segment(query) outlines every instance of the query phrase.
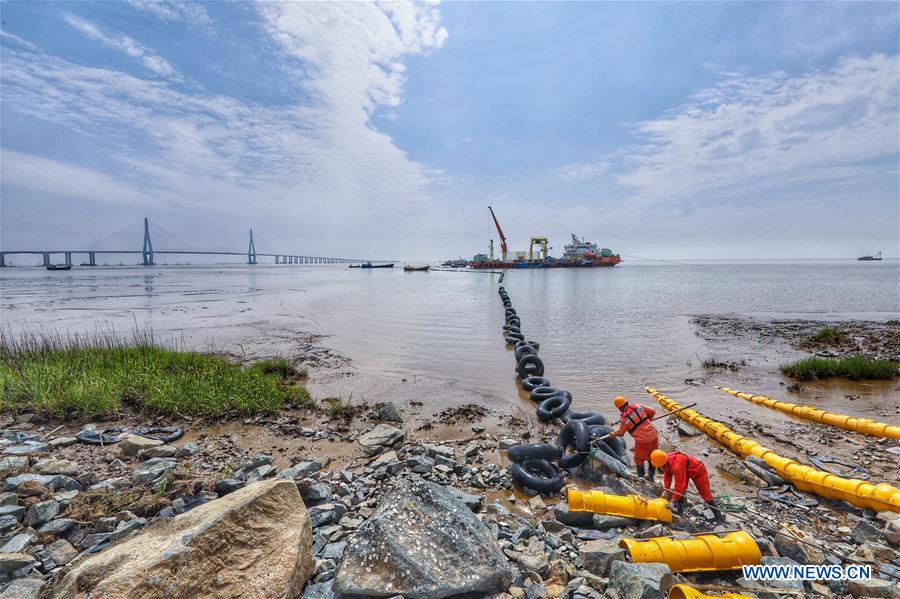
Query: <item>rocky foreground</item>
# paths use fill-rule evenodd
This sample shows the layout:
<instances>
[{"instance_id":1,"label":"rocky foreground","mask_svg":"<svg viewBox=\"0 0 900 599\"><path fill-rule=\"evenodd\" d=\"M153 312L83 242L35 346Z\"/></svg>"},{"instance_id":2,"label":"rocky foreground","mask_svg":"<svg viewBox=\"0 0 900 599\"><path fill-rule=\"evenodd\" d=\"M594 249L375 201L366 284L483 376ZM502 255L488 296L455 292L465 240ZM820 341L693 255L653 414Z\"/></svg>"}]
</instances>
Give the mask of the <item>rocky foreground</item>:
<instances>
[{"instance_id":1,"label":"rocky foreground","mask_svg":"<svg viewBox=\"0 0 900 599\"><path fill-rule=\"evenodd\" d=\"M646 538L684 533L663 524L588 513L569 513L560 497L525 497L515 492L501 456L506 448L520 440L477 435L468 439L432 445L409 438L394 407L384 403L374 415L386 420L345 434L357 449L357 456L339 469L317 454L279 470L272 455L245 455L216 464L200 463L198 443L166 442L124 432L113 444L83 445L71 436L54 436L25 421L0 432L4 492L0 496L0 598L60 597L290 597L327 598L348 596L431 598L460 596L602 598L660 598L676 582L724 586L757 597L900 597L900 585L885 580L821 583L756 583L741 579L739 571L691 575L673 574L665 564L632 564L617 542L623 537ZM900 514L847 512L841 523L826 515L834 509L823 506L792 520L811 542L836 533L840 540L829 545L861 561L900 574ZM835 557L796 541L793 536L730 518L720 530L744 528L757 539L766 563L841 563ZM712 531L712 514L697 506L679 528ZM600 483L608 493L630 492L617 477L605 476ZM221 474L214 480L192 479L191 472L209 472L214 468ZM132 497L133 510L117 510L124 496Z\"/></svg>"}]
</instances>

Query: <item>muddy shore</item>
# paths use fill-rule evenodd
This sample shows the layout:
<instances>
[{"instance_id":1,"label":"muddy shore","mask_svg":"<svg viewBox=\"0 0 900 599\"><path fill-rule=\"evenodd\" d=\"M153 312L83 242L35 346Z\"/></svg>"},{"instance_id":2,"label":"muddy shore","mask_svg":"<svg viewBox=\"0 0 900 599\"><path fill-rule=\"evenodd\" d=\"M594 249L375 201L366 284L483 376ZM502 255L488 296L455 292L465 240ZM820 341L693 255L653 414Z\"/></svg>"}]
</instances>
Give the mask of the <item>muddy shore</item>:
<instances>
[{"instance_id":1,"label":"muddy shore","mask_svg":"<svg viewBox=\"0 0 900 599\"><path fill-rule=\"evenodd\" d=\"M329 412L319 388L356 376L351 362L327 347L319 336L298 340L292 361L309 369L309 385L319 405L316 410L286 410L274 415L224 420L193 418L154 418L127 413L112 421L89 423L86 428L122 427L128 432L143 426L175 426L186 431L169 452L125 456L117 443L103 447L70 441L85 425L40 419L31 414L15 420L6 414L0 421L7 447L20 442L22 435L52 446L21 455L25 458L7 466L4 478L40 472L39 460L51 458L71 465L72 489L43 485L6 488L29 511L36 503L58 501L62 507L57 517L73 521L63 534L42 533L21 523L6 529L0 541L7 544L23 534L33 538L22 551L42 557L50 544L65 540L75 553L98 549L93 544L115 518L114 527L139 528L227 492L227 480L238 486L312 462L322 465L296 479L301 492L323 482L329 498L349 504L351 518L364 519L393 481L400 478L432 480L455 487L478 500L483 520L523 521L541 531L548 548L539 554L565 562L551 572L528 570L530 546L503 545L506 555L522 574L509 589L508 596L569 597L618 596L605 577L585 569L583 544L614 535L664 535L674 531L714 530L698 505L685 521L670 527L632 521L617 529L593 530L567 522L569 536L543 522L567 520L558 507L559 497L530 497L511 483L505 449L515 443L554 442L559 424L540 424L534 416L534 405L520 389L518 404L498 401L486 394L474 395L461 386L448 391L458 396L452 407L429 409L429 395L448 392L447 385L414 378L382 382L379 387L404 391L345 398L348 407L337 415ZM688 434L674 417L659 425L663 449L678 447L702 457L709 467L714 493L727 495L736 510L719 530L741 528L766 541L764 555L784 555L784 544L764 522L785 523L838 553L900 575L900 555L881 531L893 520L823 499L816 508L801 509L762 499L756 495L765 484L742 467L739 461L704 436ZM706 414L785 455L807 463L810 457L829 455L863 467L873 482L900 483L900 442L875 439L796 419L722 396L722 413ZM727 357L687 384L713 395L712 386L720 383L757 392L764 376L737 360L728 362L744 345L763 347L776 355L792 355L823 350L807 345L810 337L827 324L813 321L755 321L697 316L697 333ZM841 323L854 345L840 351L861 351L874 356L895 355L900 323ZM135 479L151 455L172 455L186 447L173 467L165 472L166 484L147 491ZM594 481L567 478L567 483L587 488L601 484L612 492L655 496L660 490L641 481L622 481L607 473ZM871 383L839 383L850 413L861 396L900 397L900 384L895 379L873 389ZM49 557L5 575L9 578L43 580L63 575L66 568ZM384 424L402 432L402 439L366 447L360 439ZM738 587L737 574L684 576L688 582ZM311 586L328 583L339 560L320 556ZM900 402L879 402L872 411L884 421L897 422ZM852 596L845 587L806 586L805 596ZM345 538L358 523L327 531L321 549ZM371 411L382 402L391 402L400 418L385 420ZM378 481L369 488L345 483L348 479ZM797 402L807 391L781 398Z\"/></svg>"}]
</instances>

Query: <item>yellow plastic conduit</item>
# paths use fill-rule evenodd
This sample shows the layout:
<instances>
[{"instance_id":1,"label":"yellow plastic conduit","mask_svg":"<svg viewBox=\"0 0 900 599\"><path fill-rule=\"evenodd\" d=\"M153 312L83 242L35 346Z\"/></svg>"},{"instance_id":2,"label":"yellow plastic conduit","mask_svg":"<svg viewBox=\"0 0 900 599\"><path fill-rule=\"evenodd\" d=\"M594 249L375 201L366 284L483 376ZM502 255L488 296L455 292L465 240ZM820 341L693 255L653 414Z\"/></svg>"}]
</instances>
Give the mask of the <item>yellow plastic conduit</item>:
<instances>
[{"instance_id":1,"label":"yellow plastic conduit","mask_svg":"<svg viewBox=\"0 0 900 599\"><path fill-rule=\"evenodd\" d=\"M666 499L660 498L650 500L634 495L622 496L607 494L597 490L584 491L574 488L567 488L568 510L574 512L589 512L614 515L646 520L656 520L664 522L672 522L672 513Z\"/></svg>"},{"instance_id":2,"label":"yellow plastic conduit","mask_svg":"<svg viewBox=\"0 0 900 599\"><path fill-rule=\"evenodd\" d=\"M750 394L726 388L719 388L724 392L754 403L791 414L806 419L872 436L900 439L900 426L877 422L870 419L855 417L826 411L813 407L776 400L766 396Z\"/></svg>"},{"instance_id":3,"label":"yellow plastic conduit","mask_svg":"<svg viewBox=\"0 0 900 599\"><path fill-rule=\"evenodd\" d=\"M900 489L886 483L874 484L856 479L848 479L829 473L817 470L781 456L757 442L736 433L722 424L705 417L690 408L679 411L676 415L744 458L749 455L754 455L762 459L776 470L782 478L789 480L801 491L812 492L827 498L845 501L858 507L882 511L900 512ZM672 399L647 386L646 391L656 398L667 410L678 410L682 407Z\"/></svg>"},{"instance_id":4,"label":"yellow plastic conduit","mask_svg":"<svg viewBox=\"0 0 900 599\"><path fill-rule=\"evenodd\" d=\"M678 584L671 587L667 596L670 599L753 599L752 597L745 595L733 593L725 593L721 595L711 595L705 594L685 584Z\"/></svg>"},{"instance_id":5,"label":"yellow plastic conduit","mask_svg":"<svg viewBox=\"0 0 900 599\"><path fill-rule=\"evenodd\" d=\"M673 572L689 572L712 571L740 569L744 565L758 565L761 561L761 551L753 538L744 531L737 531L729 534L722 538L711 535L704 535L685 540L678 540L664 537L649 539L643 541L627 538L621 540L618 546L627 550L633 563L666 563Z\"/></svg>"}]
</instances>

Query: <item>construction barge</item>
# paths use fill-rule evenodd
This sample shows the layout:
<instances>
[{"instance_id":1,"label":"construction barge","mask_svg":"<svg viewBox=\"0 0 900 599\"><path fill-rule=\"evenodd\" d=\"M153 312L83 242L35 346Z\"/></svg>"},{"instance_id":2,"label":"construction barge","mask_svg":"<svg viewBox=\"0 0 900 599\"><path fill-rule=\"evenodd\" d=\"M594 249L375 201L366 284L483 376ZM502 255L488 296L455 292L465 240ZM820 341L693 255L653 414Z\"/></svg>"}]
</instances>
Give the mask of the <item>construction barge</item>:
<instances>
[{"instance_id":1,"label":"construction barge","mask_svg":"<svg viewBox=\"0 0 900 599\"><path fill-rule=\"evenodd\" d=\"M549 241L547 237L531 237L528 252L515 252L513 258L509 258L507 240L491 207L488 207L499 235L501 244L501 259L495 259L493 252L493 238L490 242L490 254L476 254L467 266L474 269L550 268L574 268L613 267L622 262L621 257L608 248L599 248L595 243L580 239L572 233L572 243L565 245L563 257L556 258L549 255ZM538 248L537 257L534 251L536 245Z\"/></svg>"}]
</instances>

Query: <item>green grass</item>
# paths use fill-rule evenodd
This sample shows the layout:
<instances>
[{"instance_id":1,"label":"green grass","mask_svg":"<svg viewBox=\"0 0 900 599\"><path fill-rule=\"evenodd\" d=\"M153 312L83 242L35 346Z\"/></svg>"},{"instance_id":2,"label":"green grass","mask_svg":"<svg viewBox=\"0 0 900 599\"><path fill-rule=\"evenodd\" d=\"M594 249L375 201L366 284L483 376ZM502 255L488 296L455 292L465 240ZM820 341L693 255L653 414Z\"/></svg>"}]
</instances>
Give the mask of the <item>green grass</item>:
<instances>
[{"instance_id":1,"label":"green grass","mask_svg":"<svg viewBox=\"0 0 900 599\"><path fill-rule=\"evenodd\" d=\"M113 414L126 408L153 413L176 415L220 416L232 413L241 414L270 413L289 405L311 408L312 400L305 388L296 384L296 378L302 375L285 360L266 360L247 366L233 363L218 355L179 351L158 345L149 333L136 334L130 342L121 341L110 333L64 339L59 336L27 333L16 337L0 330L0 409L16 413L29 410L53 416L88 419L96 416Z\"/></svg>"},{"instance_id":2,"label":"green grass","mask_svg":"<svg viewBox=\"0 0 900 599\"><path fill-rule=\"evenodd\" d=\"M845 335L844 331L831 327L824 327L820 332L812 336L810 340L831 343L838 343Z\"/></svg>"},{"instance_id":3,"label":"green grass","mask_svg":"<svg viewBox=\"0 0 900 599\"><path fill-rule=\"evenodd\" d=\"M875 360L862 355L836 359L812 357L782 366L781 371L786 375L801 381L838 377L854 380L889 379L898 375L898 366L890 360L885 359Z\"/></svg>"}]
</instances>

